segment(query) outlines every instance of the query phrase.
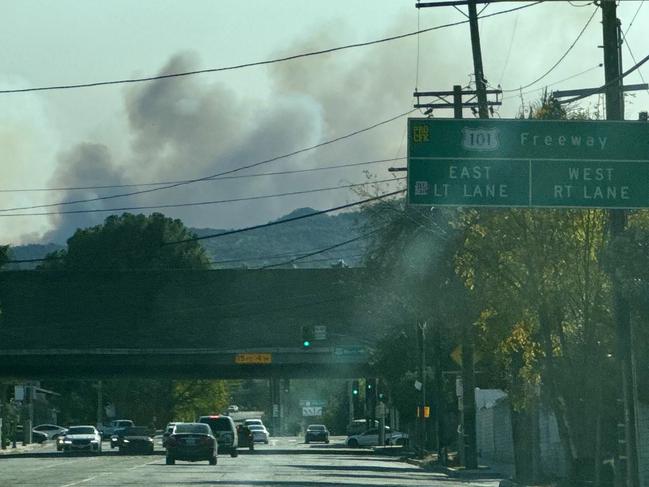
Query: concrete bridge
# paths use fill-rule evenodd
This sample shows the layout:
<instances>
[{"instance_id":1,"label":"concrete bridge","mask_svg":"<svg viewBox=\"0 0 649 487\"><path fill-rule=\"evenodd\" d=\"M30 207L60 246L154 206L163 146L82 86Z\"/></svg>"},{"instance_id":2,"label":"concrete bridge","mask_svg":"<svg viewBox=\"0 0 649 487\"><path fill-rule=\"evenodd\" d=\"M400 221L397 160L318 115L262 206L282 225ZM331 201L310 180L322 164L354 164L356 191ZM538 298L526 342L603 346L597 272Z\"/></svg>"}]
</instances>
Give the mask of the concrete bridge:
<instances>
[{"instance_id":1,"label":"concrete bridge","mask_svg":"<svg viewBox=\"0 0 649 487\"><path fill-rule=\"evenodd\" d=\"M390 315L378 312L377 302L384 299L365 269L299 269L289 270L143 271L113 272L11 271L0 272L0 375L16 377L70 377L148 376L233 378L254 377L357 377L369 374L369 350L391 322L401 319L397 309ZM302 326L326 327L326 338L315 340L307 350L302 345Z\"/></svg>"}]
</instances>

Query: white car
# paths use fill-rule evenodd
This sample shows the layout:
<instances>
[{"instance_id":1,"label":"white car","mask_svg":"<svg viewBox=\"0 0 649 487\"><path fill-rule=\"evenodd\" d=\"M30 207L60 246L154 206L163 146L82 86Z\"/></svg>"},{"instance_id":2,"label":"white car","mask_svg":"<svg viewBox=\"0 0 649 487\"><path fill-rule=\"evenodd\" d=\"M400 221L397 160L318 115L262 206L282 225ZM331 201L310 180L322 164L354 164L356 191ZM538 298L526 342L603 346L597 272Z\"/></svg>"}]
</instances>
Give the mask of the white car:
<instances>
[{"instance_id":1,"label":"white car","mask_svg":"<svg viewBox=\"0 0 649 487\"><path fill-rule=\"evenodd\" d=\"M346 441L346 445L353 448L367 446L379 446L379 433L378 428L373 428L365 432L349 436ZM386 426L385 435L385 441L386 445L403 445L408 443L408 434L391 430Z\"/></svg>"},{"instance_id":2,"label":"white car","mask_svg":"<svg viewBox=\"0 0 649 487\"><path fill-rule=\"evenodd\" d=\"M263 424L252 424L247 426L252 433L253 441L256 442L262 442L268 445L269 441L269 433Z\"/></svg>"},{"instance_id":3,"label":"white car","mask_svg":"<svg viewBox=\"0 0 649 487\"><path fill-rule=\"evenodd\" d=\"M264 427L265 428L261 419L246 419L244 420L244 424L246 427L250 427L252 425L260 425Z\"/></svg>"},{"instance_id":4,"label":"white car","mask_svg":"<svg viewBox=\"0 0 649 487\"><path fill-rule=\"evenodd\" d=\"M42 433L46 435L48 440L55 439L66 432L67 428L61 426L50 424L41 424L33 428L33 431Z\"/></svg>"},{"instance_id":5,"label":"white car","mask_svg":"<svg viewBox=\"0 0 649 487\"><path fill-rule=\"evenodd\" d=\"M101 453L102 449L102 439L100 433L94 426L83 425L81 426L73 426L69 427L67 432L63 438L62 445L63 452L69 453L78 452Z\"/></svg>"}]
</instances>

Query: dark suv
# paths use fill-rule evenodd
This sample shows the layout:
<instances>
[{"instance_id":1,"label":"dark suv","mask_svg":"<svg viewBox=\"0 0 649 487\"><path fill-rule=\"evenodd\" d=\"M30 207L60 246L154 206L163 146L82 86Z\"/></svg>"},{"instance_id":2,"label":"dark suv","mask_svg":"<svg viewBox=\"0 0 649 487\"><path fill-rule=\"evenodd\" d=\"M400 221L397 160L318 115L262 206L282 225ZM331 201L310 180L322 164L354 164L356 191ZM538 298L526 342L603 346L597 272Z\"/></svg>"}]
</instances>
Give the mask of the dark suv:
<instances>
[{"instance_id":1,"label":"dark suv","mask_svg":"<svg viewBox=\"0 0 649 487\"><path fill-rule=\"evenodd\" d=\"M313 424L308 426L305 435L305 443L309 443L315 441L321 441L329 444L329 432L325 426L321 424Z\"/></svg>"},{"instance_id":2,"label":"dark suv","mask_svg":"<svg viewBox=\"0 0 649 487\"><path fill-rule=\"evenodd\" d=\"M207 424L209 425L215 438L217 439L219 452L229 452L231 457L238 457L238 436L235 424L231 417L223 415L210 415L208 416L201 416L197 422Z\"/></svg>"}]
</instances>

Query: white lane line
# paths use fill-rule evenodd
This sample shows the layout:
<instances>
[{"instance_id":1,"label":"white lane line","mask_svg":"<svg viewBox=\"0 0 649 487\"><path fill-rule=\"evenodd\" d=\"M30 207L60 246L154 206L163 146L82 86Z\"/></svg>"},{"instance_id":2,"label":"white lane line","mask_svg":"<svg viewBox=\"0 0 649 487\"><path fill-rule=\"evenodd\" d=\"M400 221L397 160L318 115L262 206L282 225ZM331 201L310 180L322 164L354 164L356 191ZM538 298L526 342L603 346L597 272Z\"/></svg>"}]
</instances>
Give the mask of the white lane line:
<instances>
[{"instance_id":1,"label":"white lane line","mask_svg":"<svg viewBox=\"0 0 649 487\"><path fill-rule=\"evenodd\" d=\"M142 464L136 465L132 467L129 467L128 470L132 470L156 463L157 460L152 460L154 461L148 461Z\"/></svg>"},{"instance_id":2,"label":"white lane line","mask_svg":"<svg viewBox=\"0 0 649 487\"><path fill-rule=\"evenodd\" d=\"M101 474L99 475L95 475L95 476L84 479L77 481L71 483L65 484L59 487L70 487L81 484L82 483L88 482L97 478L102 475L106 475L105 474Z\"/></svg>"}]
</instances>

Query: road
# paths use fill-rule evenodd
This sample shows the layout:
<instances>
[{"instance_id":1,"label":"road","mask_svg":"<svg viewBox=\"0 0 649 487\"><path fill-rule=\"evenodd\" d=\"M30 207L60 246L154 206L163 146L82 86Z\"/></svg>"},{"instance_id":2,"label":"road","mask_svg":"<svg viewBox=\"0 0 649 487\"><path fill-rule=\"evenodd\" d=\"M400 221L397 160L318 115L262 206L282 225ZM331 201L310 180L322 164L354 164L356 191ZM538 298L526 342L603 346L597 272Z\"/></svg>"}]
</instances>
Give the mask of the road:
<instances>
[{"instance_id":1,"label":"road","mask_svg":"<svg viewBox=\"0 0 649 487\"><path fill-rule=\"evenodd\" d=\"M0 456L0 487L27 486L65 487L168 486L207 486L238 487L245 486L266 487L332 487L350 485L357 487L410 486L447 487L497 487L498 480L453 481L441 474L430 473L391 457L373 455L367 451L353 451L337 447L335 439L328 447L317 445L305 445L295 438L271 439L271 445L259 445L253 454L243 450L237 459L224 455L219 457L218 466L211 466L204 462L193 463L179 462L172 466L166 466L159 444L155 456L131 456L119 455L107 448L102 456L62 456L50 446L41 447L28 455Z\"/></svg>"}]
</instances>

